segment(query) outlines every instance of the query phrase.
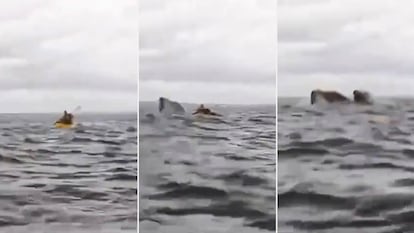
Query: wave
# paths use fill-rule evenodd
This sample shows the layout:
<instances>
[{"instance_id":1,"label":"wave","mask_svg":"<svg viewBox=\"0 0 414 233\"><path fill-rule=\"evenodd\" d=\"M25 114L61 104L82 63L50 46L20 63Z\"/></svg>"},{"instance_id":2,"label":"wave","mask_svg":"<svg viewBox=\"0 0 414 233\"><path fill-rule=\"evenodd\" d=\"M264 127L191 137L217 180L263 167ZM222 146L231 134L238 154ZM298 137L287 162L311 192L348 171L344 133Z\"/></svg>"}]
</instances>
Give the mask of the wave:
<instances>
[{"instance_id":1,"label":"wave","mask_svg":"<svg viewBox=\"0 0 414 233\"><path fill-rule=\"evenodd\" d=\"M307 103L287 102L281 99L278 114L279 129L278 136L279 176L278 180L279 230L305 232L309 231L332 232L410 232L414 227L411 220L413 211L414 200L410 190L414 184L410 175L414 170L411 160L414 156L411 119L414 106L411 101L403 101L393 100L377 101L371 106L338 105L312 106Z\"/></svg>"},{"instance_id":2,"label":"wave","mask_svg":"<svg viewBox=\"0 0 414 233\"><path fill-rule=\"evenodd\" d=\"M140 124L140 185L140 203L143 207L140 213L142 226L141 231L152 232L163 229L201 229L199 225L194 225L201 218L208 222L214 219L211 225L212 230L219 227L221 221L234 221L235 227L248 231L275 231L275 195L274 190L275 166L275 139L276 135L274 127L275 115L267 109L255 109L226 106L211 106L224 115L220 120L198 118L191 116L169 117L160 117L151 122ZM150 107L140 109L140 114L150 113ZM151 224L155 224L156 228L146 227Z\"/></svg>"},{"instance_id":3,"label":"wave","mask_svg":"<svg viewBox=\"0 0 414 233\"><path fill-rule=\"evenodd\" d=\"M175 187L173 189L161 194L155 194L148 197L151 199L160 199L183 198L212 198L214 199L219 198L223 198L227 197L227 192L223 190L209 187L196 186L185 184L180 184L174 183ZM164 184L162 187L165 188Z\"/></svg>"},{"instance_id":4,"label":"wave","mask_svg":"<svg viewBox=\"0 0 414 233\"><path fill-rule=\"evenodd\" d=\"M130 226L136 219L137 210L133 208L136 204L137 200L136 196L126 190L135 186L137 181L136 168L136 149L137 133L132 128L136 128L136 118L122 115L83 115L78 118L85 122L80 129L62 130L53 128L50 124L56 119L55 115L43 114L41 115L17 115L18 121L8 120L7 126L0 124L1 130L8 132L1 135L0 156L0 161L8 169L2 169L0 176L4 181L0 189L4 191L0 196L1 205L5 211L0 219L0 228L5 232L26 232L30 229L43 229L47 232L56 232L66 229L83 232L81 228L73 229L74 224L81 225L85 228L95 226L104 223L115 231L126 225ZM117 160L128 160L130 161L117 164ZM4 122L4 116L0 116L0 122ZM134 162L125 158L135 158ZM53 223L54 229L50 225L45 223Z\"/></svg>"}]
</instances>

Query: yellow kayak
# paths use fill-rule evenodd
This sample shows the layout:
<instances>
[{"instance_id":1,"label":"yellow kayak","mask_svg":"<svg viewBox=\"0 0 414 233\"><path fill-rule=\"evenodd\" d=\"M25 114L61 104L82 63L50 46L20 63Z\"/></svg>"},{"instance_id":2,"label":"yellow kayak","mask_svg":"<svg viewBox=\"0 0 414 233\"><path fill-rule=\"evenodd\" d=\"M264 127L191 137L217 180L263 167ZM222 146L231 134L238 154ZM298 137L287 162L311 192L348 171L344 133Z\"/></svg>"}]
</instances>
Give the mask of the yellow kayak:
<instances>
[{"instance_id":1,"label":"yellow kayak","mask_svg":"<svg viewBox=\"0 0 414 233\"><path fill-rule=\"evenodd\" d=\"M53 125L57 128L71 128L75 126L76 125L72 123L72 124L57 123L56 123Z\"/></svg>"},{"instance_id":2,"label":"yellow kayak","mask_svg":"<svg viewBox=\"0 0 414 233\"><path fill-rule=\"evenodd\" d=\"M196 118L200 118L215 119L220 119L221 117L221 115L207 114L202 113L196 113L198 114L193 114Z\"/></svg>"},{"instance_id":3,"label":"yellow kayak","mask_svg":"<svg viewBox=\"0 0 414 233\"><path fill-rule=\"evenodd\" d=\"M214 115L206 114L198 113L200 114L195 114L194 116L194 120L199 121L204 121L211 122L209 121L217 122L217 121L221 122L223 121L221 117L222 116Z\"/></svg>"}]
</instances>

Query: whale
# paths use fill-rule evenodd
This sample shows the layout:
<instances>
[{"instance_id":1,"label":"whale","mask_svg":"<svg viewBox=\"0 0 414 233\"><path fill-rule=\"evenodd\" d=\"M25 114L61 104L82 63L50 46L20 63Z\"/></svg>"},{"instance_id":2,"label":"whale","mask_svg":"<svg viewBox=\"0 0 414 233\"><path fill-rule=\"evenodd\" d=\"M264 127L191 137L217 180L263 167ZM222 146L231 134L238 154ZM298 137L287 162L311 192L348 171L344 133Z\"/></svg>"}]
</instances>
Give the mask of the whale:
<instances>
[{"instance_id":1,"label":"whale","mask_svg":"<svg viewBox=\"0 0 414 233\"><path fill-rule=\"evenodd\" d=\"M334 91L325 91L318 89L311 91L311 104L315 104L321 99L322 99L329 103L350 103L351 101L350 99L338 92Z\"/></svg>"},{"instance_id":2,"label":"whale","mask_svg":"<svg viewBox=\"0 0 414 233\"><path fill-rule=\"evenodd\" d=\"M161 114L169 116L176 115L184 115L186 112L183 106L179 103L175 101L169 100L169 99L164 97L160 97L158 103L158 109Z\"/></svg>"}]
</instances>

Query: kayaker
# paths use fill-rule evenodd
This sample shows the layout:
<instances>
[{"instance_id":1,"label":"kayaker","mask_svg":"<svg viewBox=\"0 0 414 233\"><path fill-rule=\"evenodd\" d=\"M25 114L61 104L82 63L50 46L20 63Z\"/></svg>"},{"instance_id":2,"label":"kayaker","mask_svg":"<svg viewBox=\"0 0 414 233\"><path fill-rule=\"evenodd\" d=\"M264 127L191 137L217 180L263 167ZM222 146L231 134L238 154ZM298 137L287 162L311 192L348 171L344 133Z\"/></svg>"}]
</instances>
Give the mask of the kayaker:
<instances>
[{"instance_id":1,"label":"kayaker","mask_svg":"<svg viewBox=\"0 0 414 233\"><path fill-rule=\"evenodd\" d=\"M72 124L73 122L73 114L69 113L68 114L66 110L65 109L64 114L56 123L68 124Z\"/></svg>"},{"instance_id":2,"label":"kayaker","mask_svg":"<svg viewBox=\"0 0 414 233\"><path fill-rule=\"evenodd\" d=\"M193 114L193 115L201 113L202 114L210 115L221 116L221 115L211 111L211 110L207 108L206 109L202 103L198 108Z\"/></svg>"}]
</instances>

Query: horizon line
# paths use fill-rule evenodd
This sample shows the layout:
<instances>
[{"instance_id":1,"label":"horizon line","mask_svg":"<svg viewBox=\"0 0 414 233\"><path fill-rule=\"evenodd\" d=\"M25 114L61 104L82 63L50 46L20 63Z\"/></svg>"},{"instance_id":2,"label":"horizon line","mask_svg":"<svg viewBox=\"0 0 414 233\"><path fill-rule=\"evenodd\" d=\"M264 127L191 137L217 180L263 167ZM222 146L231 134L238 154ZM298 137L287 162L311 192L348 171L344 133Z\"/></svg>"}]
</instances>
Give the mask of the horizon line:
<instances>
[{"instance_id":1,"label":"horizon line","mask_svg":"<svg viewBox=\"0 0 414 233\"><path fill-rule=\"evenodd\" d=\"M106 112L102 111L83 111L79 113L74 114L76 115L89 114L137 114L137 111L117 111L109 112L111 111ZM0 112L0 114L62 114L62 112Z\"/></svg>"},{"instance_id":2,"label":"horizon line","mask_svg":"<svg viewBox=\"0 0 414 233\"><path fill-rule=\"evenodd\" d=\"M201 104L220 105L276 105L276 101L273 103L223 103L205 102ZM184 102L186 101L181 102L181 101L169 99L171 101L177 102L181 104L191 104L198 105L201 103ZM151 103L158 102L158 98L157 100L140 100L137 102L142 103Z\"/></svg>"},{"instance_id":3,"label":"horizon line","mask_svg":"<svg viewBox=\"0 0 414 233\"><path fill-rule=\"evenodd\" d=\"M378 98L414 98L414 95L373 95L373 97ZM278 95L277 98L309 98L310 95L296 96L288 96Z\"/></svg>"}]
</instances>

